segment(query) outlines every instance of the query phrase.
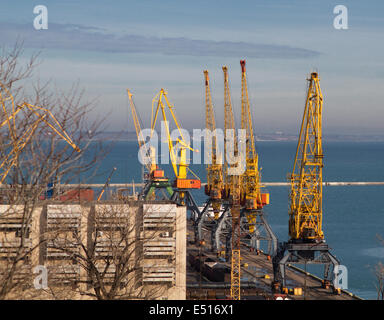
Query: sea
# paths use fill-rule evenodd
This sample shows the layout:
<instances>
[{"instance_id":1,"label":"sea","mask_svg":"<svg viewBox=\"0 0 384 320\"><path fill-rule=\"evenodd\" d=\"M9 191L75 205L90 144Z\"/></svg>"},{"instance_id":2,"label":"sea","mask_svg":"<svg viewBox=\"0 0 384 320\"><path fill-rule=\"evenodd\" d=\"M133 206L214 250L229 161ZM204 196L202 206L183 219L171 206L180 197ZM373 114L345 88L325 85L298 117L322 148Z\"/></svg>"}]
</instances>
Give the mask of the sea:
<instances>
[{"instance_id":1,"label":"sea","mask_svg":"<svg viewBox=\"0 0 384 320\"><path fill-rule=\"evenodd\" d=\"M347 268L347 286L349 291L365 299L377 299L375 268L380 261L384 262L384 245L379 240L380 235L384 240L384 186L324 186L323 191L323 229L326 241L341 264ZM371 182L384 181L384 142L323 142L324 160L323 178L325 182L338 181ZM98 174L87 180L91 183L104 183L115 166L116 170L112 176L110 183L121 183L142 182L142 167L138 160L138 147L136 141L105 141L104 143L109 149L108 155L98 163ZM257 141L257 149L262 175L262 182L287 182L287 174L292 171L297 143L284 141ZM280 241L288 241L288 222L289 190L287 186L266 188L270 194L270 204L266 206L264 212L272 229ZM191 164L191 168L200 178L202 182L206 182L206 173L204 164ZM196 201L202 205L206 199L203 189L193 192ZM171 165L163 164L162 167L169 177L175 177ZM307 270L321 276L321 270L315 267Z\"/></svg>"}]
</instances>

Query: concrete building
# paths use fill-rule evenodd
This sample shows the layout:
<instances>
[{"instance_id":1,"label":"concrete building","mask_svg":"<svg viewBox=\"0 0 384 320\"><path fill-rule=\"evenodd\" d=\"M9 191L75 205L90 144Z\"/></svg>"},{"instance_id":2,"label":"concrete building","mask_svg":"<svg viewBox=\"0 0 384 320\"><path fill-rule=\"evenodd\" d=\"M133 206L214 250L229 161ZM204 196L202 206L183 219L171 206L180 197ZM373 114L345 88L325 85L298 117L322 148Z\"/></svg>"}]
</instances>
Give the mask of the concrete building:
<instances>
[{"instance_id":1,"label":"concrete building","mask_svg":"<svg viewBox=\"0 0 384 320\"><path fill-rule=\"evenodd\" d=\"M116 202L84 203L58 203L46 201L30 210L24 206L0 205L0 281L5 282L16 258L18 262L12 277L12 282L16 286L8 293L7 298L16 299L95 299L99 294L105 298L136 299L186 299L186 209L168 201L130 201L126 203ZM100 286L99 293L95 292L95 287Z\"/></svg>"}]
</instances>

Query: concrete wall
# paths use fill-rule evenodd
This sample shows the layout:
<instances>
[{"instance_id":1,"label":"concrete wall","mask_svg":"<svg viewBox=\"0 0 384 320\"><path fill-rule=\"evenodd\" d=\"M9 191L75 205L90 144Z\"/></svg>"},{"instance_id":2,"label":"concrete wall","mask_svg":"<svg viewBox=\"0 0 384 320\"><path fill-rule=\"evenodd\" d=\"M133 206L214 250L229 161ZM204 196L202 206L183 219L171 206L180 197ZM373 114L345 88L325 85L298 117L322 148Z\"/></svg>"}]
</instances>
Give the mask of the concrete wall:
<instances>
[{"instance_id":1,"label":"concrete wall","mask_svg":"<svg viewBox=\"0 0 384 320\"><path fill-rule=\"evenodd\" d=\"M118 230L115 223L132 224L132 228L127 239L131 239L135 246L131 255L132 263L138 266L137 270L127 277L127 286L135 286L133 293L144 298L146 292L158 292L153 295L153 299L186 299L186 209L169 202L144 202L132 201L126 204L118 203L76 204L46 203L33 209L29 224L29 233L25 239L26 250L30 250L28 257L23 263L27 269L28 280L22 280L29 282L32 289L19 289L18 295L13 293L9 296L13 298L62 299L87 299L91 298L78 292L93 292L89 284L82 283L89 279L87 271L72 257L82 251L81 244L88 246L95 244L94 237L96 231L98 238L95 252L101 257L109 255L107 247L103 247L103 239L113 249L110 240ZM8 255L8 261L0 259L0 272L6 272L5 264L9 262L10 253L17 249L18 241L17 228L23 224L24 206L14 206L0 205L0 258ZM38 274L33 274L33 269L39 265L48 268L48 290L38 290L33 288L33 282ZM109 216L103 212L119 212L118 216ZM64 243L65 250L56 250L59 243ZM113 269L109 276L113 279Z\"/></svg>"}]
</instances>

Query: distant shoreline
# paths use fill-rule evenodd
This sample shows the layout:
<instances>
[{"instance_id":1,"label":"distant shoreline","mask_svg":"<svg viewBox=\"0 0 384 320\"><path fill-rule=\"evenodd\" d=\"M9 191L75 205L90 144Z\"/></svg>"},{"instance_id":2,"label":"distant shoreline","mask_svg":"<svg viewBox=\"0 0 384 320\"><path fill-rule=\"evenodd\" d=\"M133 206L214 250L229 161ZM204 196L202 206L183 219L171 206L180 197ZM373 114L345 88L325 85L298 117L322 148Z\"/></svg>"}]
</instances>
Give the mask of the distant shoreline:
<instances>
[{"instance_id":1,"label":"distant shoreline","mask_svg":"<svg viewBox=\"0 0 384 320\"><path fill-rule=\"evenodd\" d=\"M384 142L384 135L351 135L332 134L328 135L323 135L323 142ZM98 138L90 139L96 141L116 141L137 142L136 132L102 132L97 135ZM288 134L260 134L256 136L256 142L297 142L299 136Z\"/></svg>"}]
</instances>

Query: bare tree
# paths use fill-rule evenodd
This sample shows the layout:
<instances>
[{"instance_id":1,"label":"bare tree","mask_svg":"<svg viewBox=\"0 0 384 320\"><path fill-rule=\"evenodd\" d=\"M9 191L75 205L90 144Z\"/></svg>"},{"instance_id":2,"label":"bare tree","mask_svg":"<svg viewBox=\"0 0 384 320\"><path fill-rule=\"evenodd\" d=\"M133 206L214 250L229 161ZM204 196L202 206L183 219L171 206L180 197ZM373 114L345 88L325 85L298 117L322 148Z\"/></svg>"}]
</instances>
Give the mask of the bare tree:
<instances>
[{"instance_id":1,"label":"bare tree","mask_svg":"<svg viewBox=\"0 0 384 320\"><path fill-rule=\"evenodd\" d=\"M15 45L11 48L7 47L0 48L0 82L4 84L8 89L12 89L16 98L20 92L23 92L25 81L30 78L36 68L40 63L38 59L39 53L34 54L22 64L21 59L22 54L23 55L23 41L16 41Z\"/></svg>"},{"instance_id":2,"label":"bare tree","mask_svg":"<svg viewBox=\"0 0 384 320\"><path fill-rule=\"evenodd\" d=\"M37 65L37 55L33 56L23 67L21 64L22 44L18 42L12 50L3 49L0 59L0 102L2 109L1 120L4 124L0 129L1 144L0 149L1 175L4 179L1 188L1 197L3 210L0 215L0 300L9 297L16 292L21 299L24 289L31 285L33 276L31 256L43 243L45 239L31 240L31 230L33 226L33 213L47 200L46 193L48 185L53 185L59 181L63 183L78 182L82 173L86 172L89 179L92 175L90 171L105 154L100 144L96 146L93 140L101 127L102 121L96 120L92 122L88 120L92 104L83 103L83 93L76 84L69 92L61 92L56 89L52 89L49 83L42 85L38 83L33 86L32 94L27 95L26 82ZM72 143L63 142L57 132L68 134ZM59 193L52 192L48 198L60 197ZM34 108L29 106L39 106Z\"/></svg>"}]
</instances>

